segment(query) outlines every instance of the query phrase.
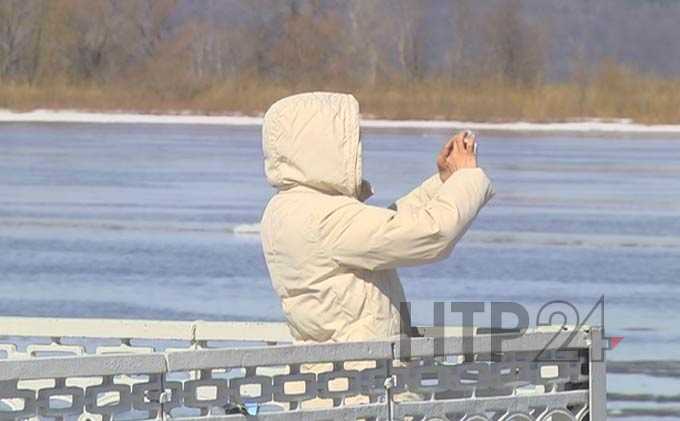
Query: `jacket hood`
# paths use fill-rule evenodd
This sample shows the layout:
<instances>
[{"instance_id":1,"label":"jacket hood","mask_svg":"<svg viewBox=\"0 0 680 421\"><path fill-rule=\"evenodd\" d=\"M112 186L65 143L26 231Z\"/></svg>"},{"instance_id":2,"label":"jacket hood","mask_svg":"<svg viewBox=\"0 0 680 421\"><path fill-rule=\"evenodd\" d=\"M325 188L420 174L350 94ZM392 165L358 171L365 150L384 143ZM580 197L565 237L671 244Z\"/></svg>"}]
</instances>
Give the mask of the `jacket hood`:
<instances>
[{"instance_id":1,"label":"jacket hood","mask_svg":"<svg viewBox=\"0 0 680 421\"><path fill-rule=\"evenodd\" d=\"M370 195L370 186L362 180L362 153L359 124L359 104L352 95L336 93L314 92L289 96L274 103L265 114L262 133L266 175L268 183L279 190L285 190L298 186L305 186L328 194L350 196L363 200Z\"/></svg>"}]
</instances>

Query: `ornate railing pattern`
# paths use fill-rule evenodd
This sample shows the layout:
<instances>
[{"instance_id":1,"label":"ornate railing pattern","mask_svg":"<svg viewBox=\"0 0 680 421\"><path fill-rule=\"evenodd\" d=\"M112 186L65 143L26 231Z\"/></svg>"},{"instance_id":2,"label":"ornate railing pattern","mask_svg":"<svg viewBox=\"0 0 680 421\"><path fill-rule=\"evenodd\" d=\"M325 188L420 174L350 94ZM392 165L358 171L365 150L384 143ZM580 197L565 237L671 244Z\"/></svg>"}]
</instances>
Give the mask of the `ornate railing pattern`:
<instances>
[{"instance_id":1,"label":"ornate railing pattern","mask_svg":"<svg viewBox=\"0 0 680 421\"><path fill-rule=\"evenodd\" d=\"M605 420L604 363L593 361L601 340L599 329L542 329L503 341L501 353L489 354L492 334L473 335L474 354L463 354L463 339L459 331L447 331L443 342L444 353L434 358L435 340L427 336L409 341L409 362L398 361L405 344L397 340L293 346L283 323L181 322L0 318L0 407L0 419L45 418L95 420L167 418L188 419L241 419L249 413L259 420L330 420L343 419L394 420L517 421Z\"/></svg>"}]
</instances>

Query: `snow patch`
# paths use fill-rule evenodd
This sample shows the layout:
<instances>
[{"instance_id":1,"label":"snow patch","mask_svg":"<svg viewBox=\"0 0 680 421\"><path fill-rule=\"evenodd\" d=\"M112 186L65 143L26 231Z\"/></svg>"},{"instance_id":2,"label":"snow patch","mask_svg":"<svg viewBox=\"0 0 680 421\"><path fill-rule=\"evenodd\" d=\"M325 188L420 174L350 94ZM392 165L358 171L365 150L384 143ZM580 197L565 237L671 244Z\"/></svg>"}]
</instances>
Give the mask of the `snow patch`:
<instances>
[{"instance_id":1,"label":"snow patch","mask_svg":"<svg viewBox=\"0 0 680 421\"><path fill-rule=\"evenodd\" d=\"M232 230L234 234L244 235L244 234L248 235L259 234L260 232L260 224L255 223L257 224L241 224L234 226Z\"/></svg>"},{"instance_id":2,"label":"snow patch","mask_svg":"<svg viewBox=\"0 0 680 421\"><path fill-rule=\"evenodd\" d=\"M489 131L532 132L557 133L561 132L584 133L636 133L659 134L680 134L680 125L647 125L634 123L626 119L612 121L592 120L555 123L532 123L528 122L494 123L485 123L460 121L363 119L361 125L367 128L398 129L443 129L447 130L466 129ZM102 113L67 110L36 110L28 112L17 112L0 109L0 122L34 122L49 123L53 122L72 123L179 124L247 126L262 126L263 117L254 117L233 115L225 116L194 115L188 114L166 114Z\"/></svg>"},{"instance_id":3,"label":"snow patch","mask_svg":"<svg viewBox=\"0 0 680 421\"><path fill-rule=\"evenodd\" d=\"M0 122L42 122L81 123L121 123L132 124L136 123L149 124L195 124L228 125L255 126L262 124L262 117L235 116L216 116L177 114L170 115L119 113L101 113L66 110L36 110L28 112L16 112L8 110L0 110Z\"/></svg>"}]
</instances>

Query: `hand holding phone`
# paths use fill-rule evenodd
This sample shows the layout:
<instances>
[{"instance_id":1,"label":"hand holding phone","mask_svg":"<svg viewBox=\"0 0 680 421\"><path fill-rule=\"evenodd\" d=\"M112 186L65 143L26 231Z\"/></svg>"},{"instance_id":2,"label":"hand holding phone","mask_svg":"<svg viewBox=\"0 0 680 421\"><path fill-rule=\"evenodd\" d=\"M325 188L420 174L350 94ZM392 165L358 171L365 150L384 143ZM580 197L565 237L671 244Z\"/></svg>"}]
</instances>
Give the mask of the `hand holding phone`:
<instances>
[{"instance_id":1,"label":"hand holding phone","mask_svg":"<svg viewBox=\"0 0 680 421\"><path fill-rule=\"evenodd\" d=\"M477 168L477 148L476 135L472 132L467 130L457 134L444 145L437 158L437 165L440 177L443 183L456 171L465 168Z\"/></svg>"}]
</instances>

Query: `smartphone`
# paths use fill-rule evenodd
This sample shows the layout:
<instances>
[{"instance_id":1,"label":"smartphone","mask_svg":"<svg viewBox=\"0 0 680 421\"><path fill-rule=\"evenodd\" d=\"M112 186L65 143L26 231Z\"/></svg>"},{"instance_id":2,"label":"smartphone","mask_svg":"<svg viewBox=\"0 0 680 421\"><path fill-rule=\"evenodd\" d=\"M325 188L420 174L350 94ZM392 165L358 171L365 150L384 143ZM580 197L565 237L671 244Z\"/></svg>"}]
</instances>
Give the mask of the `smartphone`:
<instances>
[{"instance_id":1,"label":"smartphone","mask_svg":"<svg viewBox=\"0 0 680 421\"><path fill-rule=\"evenodd\" d=\"M465 132L463 141L466 143L467 143L467 138L470 137L475 138L475 133L469 130L466 130ZM478 145L476 142L474 145L473 152L476 156L477 153Z\"/></svg>"}]
</instances>

